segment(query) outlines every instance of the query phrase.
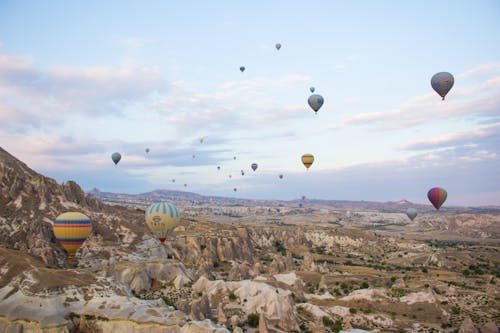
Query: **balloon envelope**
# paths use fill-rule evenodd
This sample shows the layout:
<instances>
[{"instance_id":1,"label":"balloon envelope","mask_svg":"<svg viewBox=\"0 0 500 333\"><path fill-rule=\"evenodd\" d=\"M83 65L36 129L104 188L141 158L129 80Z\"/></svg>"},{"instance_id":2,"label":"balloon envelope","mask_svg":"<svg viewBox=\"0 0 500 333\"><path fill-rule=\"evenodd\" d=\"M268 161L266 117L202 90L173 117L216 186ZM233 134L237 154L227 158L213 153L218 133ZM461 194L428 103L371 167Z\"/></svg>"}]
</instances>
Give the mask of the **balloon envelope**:
<instances>
[{"instance_id":1,"label":"balloon envelope","mask_svg":"<svg viewBox=\"0 0 500 333\"><path fill-rule=\"evenodd\" d=\"M240 69L241 72L244 72L245 71L245 67L243 66L241 66Z\"/></svg>"},{"instance_id":2,"label":"balloon envelope","mask_svg":"<svg viewBox=\"0 0 500 333\"><path fill-rule=\"evenodd\" d=\"M282 45L280 43L276 43L275 47L276 47L277 50L281 50L280 49Z\"/></svg>"},{"instance_id":3,"label":"balloon envelope","mask_svg":"<svg viewBox=\"0 0 500 333\"><path fill-rule=\"evenodd\" d=\"M111 155L111 158L115 165L121 160L121 154L117 152L116 152Z\"/></svg>"},{"instance_id":4,"label":"balloon envelope","mask_svg":"<svg viewBox=\"0 0 500 333\"><path fill-rule=\"evenodd\" d=\"M220 170L222 168L219 166L217 166L217 170Z\"/></svg>"},{"instance_id":5,"label":"balloon envelope","mask_svg":"<svg viewBox=\"0 0 500 333\"><path fill-rule=\"evenodd\" d=\"M447 197L447 191L442 188L436 187L429 190L427 195L429 200L438 211L442 205L445 201Z\"/></svg>"},{"instance_id":6,"label":"balloon envelope","mask_svg":"<svg viewBox=\"0 0 500 333\"><path fill-rule=\"evenodd\" d=\"M236 192L237 190L237 188L234 188L233 191Z\"/></svg>"},{"instance_id":7,"label":"balloon envelope","mask_svg":"<svg viewBox=\"0 0 500 333\"><path fill-rule=\"evenodd\" d=\"M149 206L146 211L145 216L146 223L151 232L163 243L168 235L180 224L180 217L178 209L173 204L165 202L158 202L160 203L155 203Z\"/></svg>"},{"instance_id":8,"label":"balloon envelope","mask_svg":"<svg viewBox=\"0 0 500 333\"><path fill-rule=\"evenodd\" d=\"M147 147L145 150L146 153L149 153L150 151L149 147L148 149Z\"/></svg>"},{"instance_id":9,"label":"balloon envelope","mask_svg":"<svg viewBox=\"0 0 500 333\"><path fill-rule=\"evenodd\" d=\"M413 208L408 208L406 212L406 215L413 221L418 214L417 210Z\"/></svg>"},{"instance_id":10,"label":"balloon envelope","mask_svg":"<svg viewBox=\"0 0 500 333\"><path fill-rule=\"evenodd\" d=\"M258 167L257 163L253 163L252 162L251 167L253 170L254 172Z\"/></svg>"},{"instance_id":11,"label":"balloon envelope","mask_svg":"<svg viewBox=\"0 0 500 333\"><path fill-rule=\"evenodd\" d=\"M200 139L199 137L199 142L202 143L204 142L204 138L202 136Z\"/></svg>"},{"instance_id":12,"label":"balloon envelope","mask_svg":"<svg viewBox=\"0 0 500 333\"><path fill-rule=\"evenodd\" d=\"M324 100L322 96L318 94L314 94L309 97L308 102L309 106L316 112L321 108L324 102Z\"/></svg>"},{"instance_id":13,"label":"balloon envelope","mask_svg":"<svg viewBox=\"0 0 500 333\"><path fill-rule=\"evenodd\" d=\"M431 85L434 90L442 97L442 100L444 100L446 95L450 91L454 84L454 79L453 75L447 72L439 72L434 75L431 79Z\"/></svg>"},{"instance_id":14,"label":"balloon envelope","mask_svg":"<svg viewBox=\"0 0 500 333\"><path fill-rule=\"evenodd\" d=\"M281 173L279 176L280 179L283 179L283 175Z\"/></svg>"},{"instance_id":15,"label":"balloon envelope","mask_svg":"<svg viewBox=\"0 0 500 333\"><path fill-rule=\"evenodd\" d=\"M310 87L310 92L313 93L314 93L315 89L315 87Z\"/></svg>"},{"instance_id":16,"label":"balloon envelope","mask_svg":"<svg viewBox=\"0 0 500 333\"><path fill-rule=\"evenodd\" d=\"M314 161L314 156L311 154L304 154L303 156L302 154L301 160L304 165L308 170L310 166L311 166Z\"/></svg>"},{"instance_id":17,"label":"balloon envelope","mask_svg":"<svg viewBox=\"0 0 500 333\"><path fill-rule=\"evenodd\" d=\"M67 212L58 216L53 223L53 231L57 240L70 255L75 254L79 248L87 238L91 232L92 228L92 225L89 217L79 212Z\"/></svg>"}]
</instances>

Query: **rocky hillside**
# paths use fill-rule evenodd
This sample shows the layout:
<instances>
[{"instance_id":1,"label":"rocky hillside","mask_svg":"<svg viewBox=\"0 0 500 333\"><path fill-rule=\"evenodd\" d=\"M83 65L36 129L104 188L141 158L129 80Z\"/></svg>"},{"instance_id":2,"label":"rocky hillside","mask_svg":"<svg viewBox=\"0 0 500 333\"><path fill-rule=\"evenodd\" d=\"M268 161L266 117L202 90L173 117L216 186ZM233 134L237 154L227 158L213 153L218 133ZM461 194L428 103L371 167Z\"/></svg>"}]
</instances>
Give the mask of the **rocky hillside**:
<instances>
[{"instance_id":1,"label":"rocky hillside","mask_svg":"<svg viewBox=\"0 0 500 333\"><path fill-rule=\"evenodd\" d=\"M62 249L55 241L52 230L52 221L60 214L67 211L79 211L89 216L93 223L93 233L90 238L98 238L104 243L118 245L126 241L133 244L136 238L129 237L131 233L140 234L148 233L142 221L143 217L142 213L131 209L109 206L85 193L75 181L69 181L63 184L59 184L54 180L39 174L0 147L0 243L8 248L23 250L41 257L44 262L49 265L63 265L65 254Z\"/></svg>"}]
</instances>

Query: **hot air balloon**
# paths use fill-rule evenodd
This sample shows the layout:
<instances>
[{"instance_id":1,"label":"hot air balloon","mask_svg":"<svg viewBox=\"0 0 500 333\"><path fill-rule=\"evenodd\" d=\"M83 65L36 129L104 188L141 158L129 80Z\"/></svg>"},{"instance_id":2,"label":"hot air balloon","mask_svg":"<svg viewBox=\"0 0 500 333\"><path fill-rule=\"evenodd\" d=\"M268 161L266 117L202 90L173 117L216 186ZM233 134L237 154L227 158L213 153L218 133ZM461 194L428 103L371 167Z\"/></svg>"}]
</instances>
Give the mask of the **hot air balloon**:
<instances>
[{"instance_id":1,"label":"hot air balloon","mask_svg":"<svg viewBox=\"0 0 500 333\"><path fill-rule=\"evenodd\" d=\"M253 170L254 172L256 170L258 166L257 163L253 163L252 162L251 167Z\"/></svg>"},{"instance_id":2,"label":"hot air balloon","mask_svg":"<svg viewBox=\"0 0 500 333\"><path fill-rule=\"evenodd\" d=\"M233 156L233 160L236 160L238 158L235 156Z\"/></svg>"},{"instance_id":3,"label":"hot air balloon","mask_svg":"<svg viewBox=\"0 0 500 333\"><path fill-rule=\"evenodd\" d=\"M277 50L281 50L280 49L282 45L280 43L276 43L275 47L276 47Z\"/></svg>"},{"instance_id":4,"label":"hot air balloon","mask_svg":"<svg viewBox=\"0 0 500 333\"><path fill-rule=\"evenodd\" d=\"M406 212L406 214L410 219L411 220L413 221L418 214L416 209L412 208L408 208Z\"/></svg>"},{"instance_id":5,"label":"hot air balloon","mask_svg":"<svg viewBox=\"0 0 500 333\"><path fill-rule=\"evenodd\" d=\"M302 195L301 199L304 201L306 198L306 196L304 195Z\"/></svg>"},{"instance_id":6,"label":"hot air balloon","mask_svg":"<svg viewBox=\"0 0 500 333\"><path fill-rule=\"evenodd\" d=\"M220 170L222 168L219 166L217 166L217 170Z\"/></svg>"},{"instance_id":7,"label":"hot air balloon","mask_svg":"<svg viewBox=\"0 0 500 333\"><path fill-rule=\"evenodd\" d=\"M173 182L171 183L175 183L175 179L170 180Z\"/></svg>"},{"instance_id":8,"label":"hot air balloon","mask_svg":"<svg viewBox=\"0 0 500 333\"><path fill-rule=\"evenodd\" d=\"M299 204L300 209L303 205L302 203L299 203Z\"/></svg>"},{"instance_id":9,"label":"hot air balloon","mask_svg":"<svg viewBox=\"0 0 500 333\"><path fill-rule=\"evenodd\" d=\"M111 155L111 158L115 165L119 164L118 163L121 159L121 154L117 152L116 152Z\"/></svg>"},{"instance_id":10,"label":"hot air balloon","mask_svg":"<svg viewBox=\"0 0 500 333\"><path fill-rule=\"evenodd\" d=\"M434 90L442 97L442 100L444 100L446 95L450 91L454 84L454 79L453 75L447 72L439 72L434 75L431 79L431 85Z\"/></svg>"},{"instance_id":11,"label":"hot air balloon","mask_svg":"<svg viewBox=\"0 0 500 333\"><path fill-rule=\"evenodd\" d=\"M178 209L173 204L165 202L161 202L150 205L146 210L145 217L146 223L151 232L163 243L167 237L180 223L180 218Z\"/></svg>"},{"instance_id":12,"label":"hot air balloon","mask_svg":"<svg viewBox=\"0 0 500 333\"><path fill-rule=\"evenodd\" d=\"M148 149L147 147L145 150L146 153L149 153L150 151L149 147Z\"/></svg>"},{"instance_id":13,"label":"hot air balloon","mask_svg":"<svg viewBox=\"0 0 500 333\"><path fill-rule=\"evenodd\" d=\"M309 105L315 112L317 115L317 112L322 106L324 102L324 100L322 96L318 94L314 94L309 97L308 102Z\"/></svg>"},{"instance_id":14,"label":"hot air balloon","mask_svg":"<svg viewBox=\"0 0 500 333\"><path fill-rule=\"evenodd\" d=\"M301 160L304 165L307 169L308 170L314 161L314 156L311 154L304 154L303 156L302 154Z\"/></svg>"},{"instance_id":15,"label":"hot air balloon","mask_svg":"<svg viewBox=\"0 0 500 333\"><path fill-rule=\"evenodd\" d=\"M280 179L283 179L283 175L281 173L279 176Z\"/></svg>"},{"instance_id":16,"label":"hot air balloon","mask_svg":"<svg viewBox=\"0 0 500 333\"><path fill-rule=\"evenodd\" d=\"M202 136L200 139L199 137L199 142L202 143L204 142L204 138Z\"/></svg>"},{"instance_id":17,"label":"hot air balloon","mask_svg":"<svg viewBox=\"0 0 500 333\"><path fill-rule=\"evenodd\" d=\"M187 187L187 184L185 182L184 187Z\"/></svg>"},{"instance_id":18,"label":"hot air balloon","mask_svg":"<svg viewBox=\"0 0 500 333\"><path fill-rule=\"evenodd\" d=\"M239 68L241 72L244 72L245 71L245 67L243 66L242 66Z\"/></svg>"},{"instance_id":19,"label":"hot air balloon","mask_svg":"<svg viewBox=\"0 0 500 333\"><path fill-rule=\"evenodd\" d=\"M92 225L89 217L79 212L67 212L58 216L53 223L53 231L57 240L70 255L74 255L92 231Z\"/></svg>"},{"instance_id":20,"label":"hot air balloon","mask_svg":"<svg viewBox=\"0 0 500 333\"><path fill-rule=\"evenodd\" d=\"M232 177L231 173L228 177L231 178L232 178Z\"/></svg>"},{"instance_id":21,"label":"hot air balloon","mask_svg":"<svg viewBox=\"0 0 500 333\"><path fill-rule=\"evenodd\" d=\"M195 158L196 156L196 154L194 152L192 155L192 158Z\"/></svg>"},{"instance_id":22,"label":"hot air balloon","mask_svg":"<svg viewBox=\"0 0 500 333\"><path fill-rule=\"evenodd\" d=\"M236 192L237 190L237 188L233 188L233 191Z\"/></svg>"},{"instance_id":23,"label":"hot air balloon","mask_svg":"<svg viewBox=\"0 0 500 333\"><path fill-rule=\"evenodd\" d=\"M442 188L436 187L429 190L427 195L429 200L437 210L439 210L441 206L445 201L447 197L447 191Z\"/></svg>"},{"instance_id":24,"label":"hot air balloon","mask_svg":"<svg viewBox=\"0 0 500 333\"><path fill-rule=\"evenodd\" d=\"M244 170L241 170L241 175L244 176L245 174Z\"/></svg>"},{"instance_id":25,"label":"hot air balloon","mask_svg":"<svg viewBox=\"0 0 500 333\"><path fill-rule=\"evenodd\" d=\"M315 87L310 87L310 92L313 93L314 93L315 89Z\"/></svg>"}]
</instances>

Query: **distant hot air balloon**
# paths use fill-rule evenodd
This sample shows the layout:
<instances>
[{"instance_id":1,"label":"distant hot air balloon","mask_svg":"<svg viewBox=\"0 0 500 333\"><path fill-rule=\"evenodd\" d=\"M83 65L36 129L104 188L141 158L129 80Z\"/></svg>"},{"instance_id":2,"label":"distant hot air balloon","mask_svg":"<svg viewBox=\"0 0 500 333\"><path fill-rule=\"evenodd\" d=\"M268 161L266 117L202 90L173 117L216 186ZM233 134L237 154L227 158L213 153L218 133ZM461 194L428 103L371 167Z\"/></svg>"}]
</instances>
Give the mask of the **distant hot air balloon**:
<instances>
[{"instance_id":1,"label":"distant hot air balloon","mask_svg":"<svg viewBox=\"0 0 500 333\"><path fill-rule=\"evenodd\" d=\"M233 156L233 160L236 160L238 158L235 156Z\"/></svg>"},{"instance_id":2,"label":"distant hot air balloon","mask_svg":"<svg viewBox=\"0 0 500 333\"><path fill-rule=\"evenodd\" d=\"M121 159L121 154L117 152L116 152L111 155L111 158L115 165L119 164L118 163Z\"/></svg>"},{"instance_id":3,"label":"distant hot air balloon","mask_svg":"<svg viewBox=\"0 0 500 333\"><path fill-rule=\"evenodd\" d=\"M173 182L171 183L175 183L175 179L170 180Z\"/></svg>"},{"instance_id":4,"label":"distant hot air balloon","mask_svg":"<svg viewBox=\"0 0 500 333\"><path fill-rule=\"evenodd\" d=\"M149 153L150 151L149 147L148 149L147 147L145 150L146 153Z\"/></svg>"},{"instance_id":5,"label":"distant hot air balloon","mask_svg":"<svg viewBox=\"0 0 500 333\"><path fill-rule=\"evenodd\" d=\"M244 176L245 174L244 170L241 170L241 175Z\"/></svg>"},{"instance_id":6,"label":"distant hot air balloon","mask_svg":"<svg viewBox=\"0 0 500 333\"><path fill-rule=\"evenodd\" d=\"M431 79L431 85L434 90L442 97L442 100L444 100L446 95L450 91L454 84L454 79L453 75L447 72L439 72L434 75Z\"/></svg>"},{"instance_id":7,"label":"distant hot air balloon","mask_svg":"<svg viewBox=\"0 0 500 333\"><path fill-rule=\"evenodd\" d=\"M281 179L283 179L283 174L280 174L279 177Z\"/></svg>"},{"instance_id":8,"label":"distant hot air balloon","mask_svg":"<svg viewBox=\"0 0 500 333\"><path fill-rule=\"evenodd\" d=\"M192 155L192 158L195 158L196 156L196 154L194 152Z\"/></svg>"},{"instance_id":9,"label":"distant hot air balloon","mask_svg":"<svg viewBox=\"0 0 500 333\"><path fill-rule=\"evenodd\" d=\"M275 47L276 47L277 50L281 50L280 49L282 45L280 43L276 43Z\"/></svg>"},{"instance_id":10,"label":"distant hot air balloon","mask_svg":"<svg viewBox=\"0 0 500 333\"><path fill-rule=\"evenodd\" d=\"M299 207L302 207L303 205L303 203L299 203Z\"/></svg>"},{"instance_id":11,"label":"distant hot air balloon","mask_svg":"<svg viewBox=\"0 0 500 333\"><path fill-rule=\"evenodd\" d=\"M411 220L413 221L418 214L417 210L413 208L408 208L406 212L406 214L410 219Z\"/></svg>"},{"instance_id":12,"label":"distant hot air balloon","mask_svg":"<svg viewBox=\"0 0 500 333\"><path fill-rule=\"evenodd\" d=\"M161 202L150 205L146 210L145 217L146 223L151 232L163 243L168 236L180 223L180 215L178 210L173 204L165 202Z\"/></svg>"},{"instance_id":13,"label":"distant hot air balloon","mask_svg":"<svg viewBox=\"0 0 500 333\"><path fill-rule=\"evenodd\" d=\"M204 138L202 136L200 139L199 137L199 142L202 143L204 142Z\"/></svg>"},{"instance_id":14,"label":"distant hot air balloon","mask_svg":"<svg viewBox=\"0 0 500 333\"><path fill-rule=\"evenodd\" d=\"M187 187L187 184L185 182L184 187Z\"/></svg>"},{"instance_id":15,"label":"distant hot air balloon","mask_svg":"<svg viewBox=\"0 0 500 333\"><path fill-rule=\"evenodd\" d=\"M309 105L315 112L317 115L317 112L322 106L324 102L324 98L321 95L317 94L312 94L308 99L308 103Z\"/></svg>"},{"instance_id":16,"label":"distant hot air balloon","mask_svg":"<svg viewBox=\"0 0 500 333\"><path fill-rule=\"evenodd\" d=\"M251 167L253 170L254 171L258 168L258 164L257 163L253 163L252 162Z\"/></svg>"},{"instance_id":17,"label":"distant hot air balloon","mask_svg":"<svg viewBox=\"0 0 500 333\"><path fill-rule=\"evenodd\" d=\"M232 177L231 173L228 177L231 178L232 178Z\"/></svg>"},{"instance_id":18,"label":"distant hot air balloon","mask_svg":"<svg viewBox=\"0 0 500 333\"><path fill-rule=\"evenodd\" d=\"M304 154L303 156L302 154L301 160L304 165L307 169L308 170L314 161L314 156L311 154Z\"/></svg>"},{"instance_id":19,"label":"distant hot air balloon","mask_svg":"<svg viewBox=\"0 0 500 333\"><path fill-rule=\"evenodd\" d=\"M53 231L57 240L70 255L74 255L90 234L92 229L90 218L83 214L78 212L67 212L58 216L53 223Z\"/></svg>"},{"instance_id":20,"label":"distant hot air balloon","mask_svg":"<svg viewBox=\"0 0 500 333\"><path fill-rule=\"evenodd\" d=\"M310 92L313 93L314 93L315 89L315 87L310 87Z\"/></svg>"},{"instance_id":21,"label":"distant hot air balloon","mask_svg":"<svg viewBox=\"0 0 500 333\"><path fill-rule=\"evenodd\" d=\"M244 72L245 71L245 67L243 66L242 66L239 68L241 72Z\"/></svg>"},{"instance_id":22,"label":"distant hot air balloon","mask_svg":"<svg viewBox=\"0 0 500 333\"><path fill-rule=\"evenodd\" d=\"M222 168L219 166L217 166L217 170L220 170Z\"/></svg>"},{"instance_id":23,"label":"distant hot air balloon","mask_svg":"<svg viewBox=\"0 0 500 333\"><path fill-rule=\"evenodd\" d=\"M237 190L237 188L234 188L233 191L236 192Z\"/></svg>"},{"instance_id":24,"label":"distant hot air balloon","mask_svg":"<svg viewBox=\"0 0 500 333\"><path fill-rule=\"evenodd\" d=\"M437 210L439 210L441 206L445 201L447 197L447 191L442 188L436 187L429 190L427 195L429 200Z\"/></svg>"},{"instance_id":25,"label":"distant hot air balloon","mask_svg":"<svg viewBox=\"0 0 500 333\"><path fill-rule=\"evenodd\" d=\"M302 195L301 199L304 201L306 198L306 196L304 195Z\"/></svg>"}]
</instances>

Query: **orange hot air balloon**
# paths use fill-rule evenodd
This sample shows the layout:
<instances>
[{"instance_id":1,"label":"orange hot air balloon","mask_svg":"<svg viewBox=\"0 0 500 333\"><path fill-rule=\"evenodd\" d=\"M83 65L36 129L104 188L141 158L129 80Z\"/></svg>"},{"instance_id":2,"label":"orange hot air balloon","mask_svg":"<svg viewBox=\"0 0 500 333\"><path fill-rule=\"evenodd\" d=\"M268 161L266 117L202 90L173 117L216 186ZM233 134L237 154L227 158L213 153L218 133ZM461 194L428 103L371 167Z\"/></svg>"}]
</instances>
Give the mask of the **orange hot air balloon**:
<instances>
[{"instance_id":1,"label":"orange hot air balloon","mask_svg":"<svg viewBox=\"0 0 500 333\"><path fill-rule=\"evenodd\" d=\"M429 190L427 196L429 200L438 211L447 198L447 193L445 189L438 187L436 187Z\"/></svg>"}]
</instances>

